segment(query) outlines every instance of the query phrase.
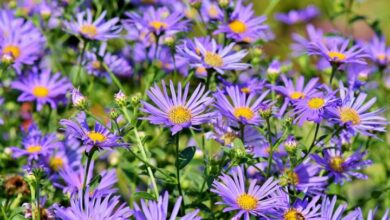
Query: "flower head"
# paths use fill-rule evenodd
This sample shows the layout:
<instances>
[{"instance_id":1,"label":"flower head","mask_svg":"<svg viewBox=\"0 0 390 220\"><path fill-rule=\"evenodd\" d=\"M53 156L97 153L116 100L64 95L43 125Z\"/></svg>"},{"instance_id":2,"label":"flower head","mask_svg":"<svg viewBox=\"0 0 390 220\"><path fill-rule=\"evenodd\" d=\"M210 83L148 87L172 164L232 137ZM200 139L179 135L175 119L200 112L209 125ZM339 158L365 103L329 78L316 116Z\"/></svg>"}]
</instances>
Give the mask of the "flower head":
<instances>
[{"instance_id":1,"label":"flower head","mask_svg":"<svg viewBox=\"0 0 390 220\"><path fill-rule=\"evenodd\" d=\"M253 4L244 5L242 0L238 0L235 5L234 10L226 23L221 24L218 28L214 33L215 34L226 33L228 38L235 40L237 42L246 42L250 43L266 37L266 33L265 32L269 29L268 25L264 24L266 17L264 16L258 17L254 15Z\"/></svg>"},{"instance_id":2,"label":"flower head","mask_svg":"<svg viewBox=\"0 0 390 220\"><path fill-rule=\"evenodd\" d=\"M232 51L235 44L233 43L224 48L216 43L215 39L211 39L210 41L202 40L195 38L193 43L189 43L185 40L184 44L177 48L181 56L189 61L190 66L196 68L213 69L219 73L223 74L225 70L242 70L246 69L251 66L245 63L241 63L241 61L247 54L246 50L242 50L238 52Z\"/></svg>"},{"instance_id":3,"label":"flower head","mask_svg":"<svg viewBox=\"0 0 390 220\"><path fill-rule=\"evenodd\" d=\"M216 107L222 115L236 122L246 124L258 125L262 120L259 114L260 105L268 93L269 92L265 92L260 96L254 93L248 94L241 92L238 86L231 86L226 88L226 92L228 96L226 96L222 90L218 90L215 94L216 104L215 102Z\"/></svg>"},{"instance_id":4,"label":"flower head","mask_svg":"<svg viewBox=\"0 0 390 220\"><path fill-rule=\"evenodd\" d=\"M353 135L359 133L369 136L375 136L370 132L374 131L379 132L385 132L385 129L388 122L385 118L379 115L382 110L376 110L371 112L367 112L374 104L376 102L376 98L372 98L366 103L363 102L366 100L367 94L361 92L356 98L356 96L353 90L349 90L344 87L342 83L340 83L340 88L339 92L341 101L341 104L328 109L329 117L329 121L345 126L348 131Z\"/></svg>"},{"instance_id":5,"label":"flower head","mask_svg":"<svg viewBox=\"0 0 390 220\"><path fill-rule=\"evenodd\" d=\"M368 59L369 59L373 62L380 67L385 67L389 64L390 60L390 48L386 46L386 41L384 36L374 36L371 41L367 43L362 45L368 55Z\"/></svg>"},{"instance_id":6,"label":"flower head","mask_svg":"<svg viewBox=\"0 0 390 220\"><path fill-rule=\"evenodd\" d=\"M321 210L321 216L323 219L338 220L356 220L360 213L356 210L349 212L346 216L345 213L347 208L347 204L345 203L339 205L336 210L335 210L337 199L336 195L331 199L328 197L324 196L322 199Z\"/></svg>"},{"instance_id":7,"label":"flower head","mask_svg":"<svg viewBox=\"0 0 390 220\"><path fill-rule=\"evenodd\" d=\"M344 40L339 43L333 42L333 44L326 44L326 42L321 41L317 41L313 42L308 45L308 53L311 55L318 55L325 59L333 65L339 65L349 63L354 63L365 64L364 58L368 55L364 52L364 48L360 47L359 45L355 45L350 48L348 48L350 41L348 40Z\"/></svg>"},{"instance_id":8,"label":"flower head","mask_svg":"<svg viewBox=\"0 0 390 220\"><path fill-rule=\"evenodd\" d=\"M26 77L22 77L18 80L13 82L11 85L12 88L22 91L22 94L18 97L18 101L22 102L31 101L37 101L37 109L39 112L46 103L50 104L51 108L56 108L59 101L66 101L65 96L67 91L73 87L67 78L61 78L61 74L58 73L53 75L51 74L50 70L43 70L41 74L36 71L32 72Z\"/></svg>"},{"instance_id":9,"label":"flower head","mask_svg":"<svg viewBox=\"0 0 390 220\"><path fill-rule=\"evenodd\" d=\"M127 145L120 142L121 137L114 134L107 128L103 125L98 122L95 123L93 128L89 128L86 120L86 116L84 112L80 112L76 118L76 120L72 120L62 119L60 122L61 125L65 127L66 134L72 136L78 139L81 143L83 148L85 148L86 152L90 152L93 149L101 150L102 149L106 150L110 150L115 147L124 147Z\"/></svg>"},{"instance_id":10,"label":"flower head","mask_svg":"<svg viewBox=\"0 0 390 220\"><path fill-rule=\"evenodd\" d=\"M356 172L372 164L371 160L364 160L363 158L368 153L363 151L357 150L352 155L348 156L343 155L340 149L327 149L329 150L324 150L323 154L323 158L316 154L312 154L311 157L321 166L330 173L328 175L331 179L333 176L336 183L343 183L344 180L351 181L351 176L356 177L360 179L365 179L368 177L362 173Z\"/></svg>"},{"instance_id":11,"label":"flower head","mask_svg":"<svg viewBox=\"0 0 390 220\"><path fill-rule=\"evenodd\" d=\"M275 196L275 192L279 189L278 181L274 181L272 177L265 181L262 185L258 185L255 179L250 180L249 186L247 190L243 171L241 167L237 167L232 173L231 175L223 174L219 178L219 180L214 180L211 191L217 194L222 198L222 202L216 202L219 204L228 206L223 210L224 212L233 211L238 211L234 218L240 219L239 218L244 215L245 219L249 219L251 215L261 217L267 217L267 214L280 204L279 197Z\"/></svg>"},{"instance_id":12,"label":"flower head","mask_svg":"<svg viewBox=\"0 0 390 220\"><path fill-rule=\"evenodd\" d=\"M184 31L188 29L187 25L188 21L183 20L184 15L180 11L171 12L167 7L161 7L157 9L153 7L149 7L144 10L141 15L135 12L131 12L126 14L129 18L128 22L146 29L151 33L153 33L158 36L165 34L171 35L177 32Z\"/></svg>"},{"instance_id":13,"label":"flower head","mask_svg":"<svg viewBox=\"0 0 390 220\"><path fill-rule=\"evenodd\" d=\"M19 158L25 156L27 156L29 160L42 160L53 151L56 147L61 145L54 134L43 135L37 126L33 124L27 131L24 136L22 142L24 149L22 149L15 147L11 147L12 153L13 158Z\"/></svg>"},{"instance_id":14,"label":"flower head","mask_svg":"<svg viewBox=\"0 0 390 220\"><path fill-rule=\"evenodd\" d=\"M91 10L87 9L88 10L78 13L76 17L76 21L65 21L64 23L66 31L70 33L75 35L79 35L87 39L92 40L96 40L103 41L119 37L119 35L122 29L121 26L117 25L119 18L114 18L107 21L103 20L105 19L106 11L103 11L99 17L93 20L93 16Z\"/></svg>"},{"instance_id":15,"label":"flower head","mask_svg":"<svg viewBox=\"0 0 390 220\"><path fill-rule=\"evenodd\" d=\"M312 197L310 200L309 198L299 199L299 198L292 203L291 202L289 197L287 193L281 192L280 193L282 196L281 200L287 205L283 206L277 207L277 212L276 210L275 215L277 219L286 220L315 220L320 219L319 216L320 218L321 205L319 204L318 203L321 197L319 196Z\"/></svg>"},{"instance_id":16,"label":"flower head","mask_svg":"<svg viewBox=\"0 0 390 220\"><path fill-rule=\"evenodd\" d=\"M207 107L213 102L212 98L208 97L209 91L205 92L205 87L199 84L188 100L189 88L189 83L185 86L183 91L181 83L179 82L176 93L172 80L170 83L170 95L168 94L165 82L162 80L162 87L163 91L155 84L147 93L150 99L153 101L154 105L148 103L142 100L143 106L142 111L149 115L141 119L149 120L153 124L165 125L171 129L172 135L185 128L186 128L202 124L209 121L209 118L214 114L207 111Z\"/></svg>"}]
</instances>

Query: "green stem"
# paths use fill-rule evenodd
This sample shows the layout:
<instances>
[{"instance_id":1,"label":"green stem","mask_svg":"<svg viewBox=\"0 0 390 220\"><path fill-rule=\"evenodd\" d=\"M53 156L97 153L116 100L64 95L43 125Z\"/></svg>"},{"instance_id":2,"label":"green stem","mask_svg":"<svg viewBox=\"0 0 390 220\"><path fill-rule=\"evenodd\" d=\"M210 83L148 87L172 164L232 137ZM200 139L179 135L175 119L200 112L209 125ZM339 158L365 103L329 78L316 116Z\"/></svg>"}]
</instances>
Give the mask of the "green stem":
<instances>
[{"instance_id":1,"label":"green stem","mask_svg":"<svg viewBox=\"0 0 390 220\"><path fill-rule=\"evenodd\" d=\"M145 149L143 145L142 141L140 137L136 126L133 127L135 128L133 128L136 139L137 142L139 147L144 161L146 161L148 160ZM159 196L157 185L152 170L150 166L147 166L147 171L150 179L152 183L153 191L154 189L155 198L157 199ZM122 107L122 112L123 112L125 117L129 123L131 123L131 119L126 108L127 107Z\"/></svg>"},{"instance_id":2,"label":"green stem","mask_svg":"<svg viewBox=\"0 0 390 220\"><path fill-rule=\"evenodd\" d=\"M85 195L86 191L87 182L87 178L89 173L90 165L93 158L93 154L95 153L95 149L93 147L90 152L86 153L87 157L87 161L84 177L82 188L82 194ZM88 204L84 204L85 206Z\"/></svg>"},{"instance_id":3,"label":"green stem","mask_svg":"<svg viewBox=\"0 0 390 220\"><path fill-rule=\"evenodd\" d=\"M84 40L83 43L84 41L84 45L83 45L79 60L78 67L78 69L73 83L76 84L77 80L78 81L81 70L82 63L83 59L88 43L88 41Z\"/></svg>"},{"instance_id":4,"label":"green stem","mask_svg":"<svg viewBox=\"0 0 390 220\"><path fill-rule=\"evenodd\" d=\"M331 75L329 82L330 87L332 84L333 79L337 71L338 66L339 65L335 64L330 65L332 66L332 70Z\"/></svg>"},{"instance_id":5,"label":"green stem","mask_svg":"<svg viewBox=\"0 0 390 220\"><path fill-rule=\"evenodd\" d=\"M311 152L315 145L318 134L319 129L320 127L320 123L316 123L315 133L311 144L309 148L307 153L305 155L300 161L299 163L303 162Z\"/></svg>"},{"instance_id":6,"label":"green stem","mask_svg":"<svg viewBox=\"0 0 390 220\"><path fill-rule=\"evenodd\" d=\"M106 63L102 62L102 64L105 69L110 75L111 78L120 90L123 92L125 91L119 80L112 71L107 65Z\"/></svg>"},{"instance_id":7,"label":"green stem","mask_svg":"<svg viewBox=\"0 0 390 220\"><path fill-rule=\"evenodd\" d=\"M185 201L182 190L181 186L180 175L179 158L179 137L180 133L177 133L175 137L176 141L176 171L177 185L179 193L182 198L183 204L184 205L180 206L184 208L180 208L181 215L184 216L185 214Z\"/></svg>"},{"instance_id":8,"label":"green stem","mask_svg":"<svg viewBox=\"0 0 390 220\"><path fill-rule=\"evenodd\" d=\"M272 164L274 147L273 147L271 135L271 129L270 120L268 116L266 120L267 128L267 138L269 143L270 153L269 151L268 161L267 176L269 177L271 174L271 168Z\"/></svg>"}]
</instances>

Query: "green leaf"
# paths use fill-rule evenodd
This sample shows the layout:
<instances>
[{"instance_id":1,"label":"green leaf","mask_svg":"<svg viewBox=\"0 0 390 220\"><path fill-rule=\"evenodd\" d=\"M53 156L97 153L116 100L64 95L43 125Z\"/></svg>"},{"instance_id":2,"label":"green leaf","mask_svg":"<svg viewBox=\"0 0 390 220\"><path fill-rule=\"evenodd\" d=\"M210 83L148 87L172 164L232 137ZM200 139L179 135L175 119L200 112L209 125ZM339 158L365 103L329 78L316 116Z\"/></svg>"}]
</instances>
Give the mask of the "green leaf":
<instances>
[{"instance_id":1,"label":"green leaf","mask_svg":"<svg viewBox=\"0 0 390 220\"><path fill-rule=\"evenodd\" d=\"M154 200L155 200L154 196L152 194L145 192L136 192L134 195L135 198L138 199Z\"/></svg>"},{"instance_id":2,"label":"green leaf","mask_svg":"<svg viewBox=\"0 0 390 220\"><path fill-rule=\"evenodd\" d=\"M193 158L195 154L196 148L197 147L191 146L184 149L184 150L179 153L179 157L176 166L180 167L179 168L179 169L183 169Z\"/></svg>"}]
</instances>

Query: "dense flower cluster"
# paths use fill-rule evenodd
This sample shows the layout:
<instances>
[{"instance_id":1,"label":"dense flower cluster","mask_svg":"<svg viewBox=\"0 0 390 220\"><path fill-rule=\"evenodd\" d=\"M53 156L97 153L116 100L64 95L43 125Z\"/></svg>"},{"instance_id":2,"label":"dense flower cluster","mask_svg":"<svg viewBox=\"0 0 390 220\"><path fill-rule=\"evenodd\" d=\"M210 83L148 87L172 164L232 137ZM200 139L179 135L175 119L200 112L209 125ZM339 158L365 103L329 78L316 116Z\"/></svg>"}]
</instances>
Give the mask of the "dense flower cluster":
<instances>
[{"instance_id":1,"label":"dense flower cluster","mask_svg":"<svg viewBox=\"0 0 390 220\"><path fill-rule=\"evenodd\" d=\"M0 12L0 159L2 191L0 195L0 219L16 219L111 220L134 219L139 220L260 219L297 220L336 220L389 219L388 154L386 128L389 123L386 106L389 77L390 49L375 23L371 25L376 31L369 42L356 37L348 30L355 21L367 19L352 10L354 0L348 3L331 3L343 8L333 16L345 15L349 20L344 31L329 31L321 25L309 23L322 18L320 9L313 5L283 13L273 11L279 1L270 1L263 15L259 13L257 1L235 0L73 1L43 1L14 1L3 3ZM287 54L271 48L280 42L269 17L271 12L277 23L294 32L282 50L290 49ZM383 168L383 176L373 178L377 171L368 170L371 165ZM306 35L295 33L299 25L306 25ZM371 152L379 152L379 158Z\"/></svg>"}]
</instances>

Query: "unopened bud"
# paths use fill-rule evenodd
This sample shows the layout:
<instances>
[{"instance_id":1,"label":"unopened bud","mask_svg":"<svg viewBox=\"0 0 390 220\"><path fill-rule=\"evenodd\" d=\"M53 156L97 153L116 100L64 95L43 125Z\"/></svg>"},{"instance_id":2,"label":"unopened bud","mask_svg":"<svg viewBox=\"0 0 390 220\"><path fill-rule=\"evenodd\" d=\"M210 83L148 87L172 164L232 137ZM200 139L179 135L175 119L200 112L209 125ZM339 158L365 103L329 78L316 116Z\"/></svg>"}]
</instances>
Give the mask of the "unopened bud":
<instances>
[{"instance_id":1,"label":"unopened bud","mask_svg":"<svg viewBox=\"0 0 390 220\"><path fill-rule=\"evenodd\" d=\"M79 92L79 90L74 88L72 91L72 102L74 107L81 109L85 109L87 106L87 101L85 97Z\"/></svg>"},{"instance_id":2,"label":"unopened bud","mask_svg":"<svg viewBox=\"0 0 390 220\"><path fill-rule=\"evenodd\" d=\"M121 91L119 91L119 92L115 94L114 98L117 105L121 107L126 106L128 97Z\"/></svg>"},{"instance_id":3,"label":"unopened bud","mask_svg":"<svg viewBox=\"0 0 390 220\"><path fill-rule=\"evenodd\" d=\"M227 8L229 5L230 1L228 0L218 0L218 5L222 8Z\"/></svg>"},{"instance_id":4,"label":"unopened bud","mask_svg":"<svg viewBox=\"0 0 390 220\"><path fill-rule=\"evenodd\" d=\"M293 136L289 136L285 142L283 144L286 150L289 154L295 154L297 149L298 144L296 140Z\"/></svg>"},{"instance_id":5,"label":"unopened bud","mask_svg":"<svg viewBox=\"0 0 390 220\"><path fill-rule=\"evenodd\" d=\"M141 94L139 93L136 94L131 97L131 103L133 106L139 104L141 99Z\"/></svg>"},{"instance_id":6,"label":"unopened bud","mask_svg":"<svg viewBox=\"0 0 390 220\"><path fill-rule=\"evenodd\" d=\"M120 115L119 111L115 109L111 109L111 110L109 114L110 118L114 120L116 120L119 116Z\"/></svg>"}]
</instances>

